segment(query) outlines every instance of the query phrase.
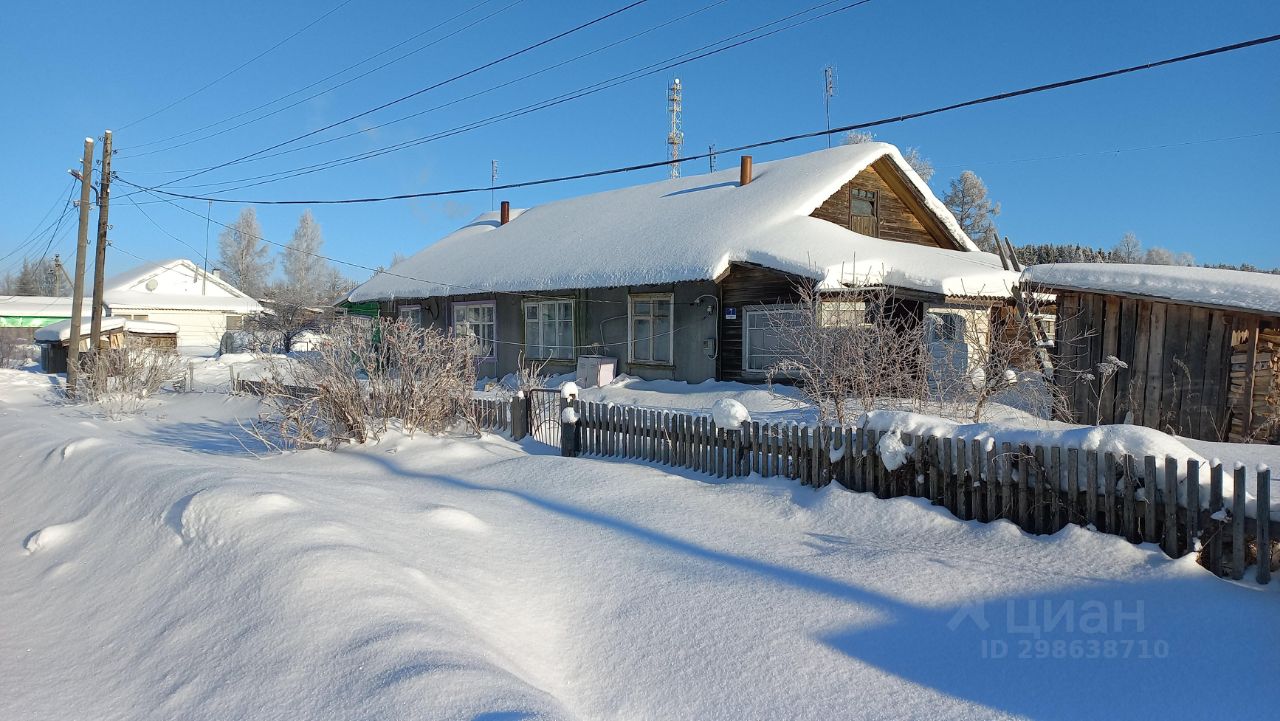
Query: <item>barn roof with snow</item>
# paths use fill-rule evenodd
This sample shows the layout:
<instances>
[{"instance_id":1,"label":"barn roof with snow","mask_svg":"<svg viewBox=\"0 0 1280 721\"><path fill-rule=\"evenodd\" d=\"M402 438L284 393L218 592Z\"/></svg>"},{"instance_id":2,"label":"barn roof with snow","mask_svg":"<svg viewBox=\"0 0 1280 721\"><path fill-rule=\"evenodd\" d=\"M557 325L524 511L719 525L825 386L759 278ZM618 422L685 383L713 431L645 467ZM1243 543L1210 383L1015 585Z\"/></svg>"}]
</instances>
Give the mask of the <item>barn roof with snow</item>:
<instances>
[{"instance_id":1,"label":"barn roof with snow","mask_svg":"<svg viewBox=\"0 0 1280 721\"><path fill-rule=\"evenodd\" d=\"M263 310L259 303L224 279L206 271L188 259L179 258L145 263L107 278L104 282L104 304L113 309L156 309L213 311L243 313L254 313Z\"/></svg>"},{"instance_id":2,"label":"barn roof with snow","mask_svg":"<svg viewBox=\"0 0 1280 721\"><path fill-rule=\"evenodd\" d=\"M839 147L756 165L752 182L740 186L737 169L675 179L566 199L512 213L511 221L501 226L496 213L487 213L356 288L348 297L351 302L446 296L482 292L511 292L627 286L718 279L732 263L750 263L819 280L831 287L847 284L883 284L947 296L1006 297L1018 280L1017 273L1004 270L998 256L979 251L946 208L891 144L873 142ZM811 215L855 177L874 165L897 189L941 248L864 235Z\"/></svg>"},{"instance_id":3,"label":"barn roof with snow","mask_svg":"<svg viewBox=\"0 0 1280 721\"><path fill-rule=\"evenodd\" d=\"M1030 266L1024 272L1023 279L1045 288L1082 291L1160 299L1190 305L1256 312L1267 315L1280 315L1280 275L1211 268L1134 264L1082 263L1062 263Z\"/></svg>"}]
</instances>

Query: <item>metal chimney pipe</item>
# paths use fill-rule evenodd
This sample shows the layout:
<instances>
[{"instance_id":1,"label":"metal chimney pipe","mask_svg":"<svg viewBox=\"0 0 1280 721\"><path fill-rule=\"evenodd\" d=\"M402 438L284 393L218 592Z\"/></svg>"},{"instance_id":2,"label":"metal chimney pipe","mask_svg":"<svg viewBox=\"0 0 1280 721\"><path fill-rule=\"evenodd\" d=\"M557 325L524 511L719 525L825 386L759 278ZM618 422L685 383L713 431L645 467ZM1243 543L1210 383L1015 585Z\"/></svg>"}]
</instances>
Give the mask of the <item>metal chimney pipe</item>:
<instances>
[{"instance_id":1,"label":"metal chimney pipe","mask_svg":"<svg viewBox=\"0 0 1280 721\"><path fill-rule=\"evenodd\" d=\"M742 155L740 162L740 185L744 186L750 183L753 179L752 172L752 156L748 155Z\"/></svg>"},{"instance_id":2,"label":"metal chimney pipe","mask_svg":"<svg viewBox=\"0 0 1280 721\"><path fill-rule=\"evenodd\" d=\"M510 222L510 202L505 200L501 202L500 209L500 225L504 225Z\"/></svg>"}]
</instances>

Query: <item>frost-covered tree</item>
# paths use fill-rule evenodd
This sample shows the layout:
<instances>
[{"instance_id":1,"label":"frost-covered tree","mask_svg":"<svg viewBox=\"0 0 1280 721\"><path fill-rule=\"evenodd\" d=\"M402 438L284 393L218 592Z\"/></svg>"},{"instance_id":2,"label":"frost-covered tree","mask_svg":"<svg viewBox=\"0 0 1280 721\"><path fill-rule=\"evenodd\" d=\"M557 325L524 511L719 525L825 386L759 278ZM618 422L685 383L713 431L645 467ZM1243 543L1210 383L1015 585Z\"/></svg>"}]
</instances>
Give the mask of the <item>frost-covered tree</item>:
<instances>
[{"instance_id":1,"label":"frost-covered tree","mask_svg":"<svg viewBox=\"0 0 1280 721\"><path fill-rule=\"evenodd\" d=\"M1166 249L1161 247L1152 247L1146 251L1143 257L1143 263L1151 265L1174 265L1174 257L1173 253Z\"/></svg>"},{"instance_id":2,"label":"frost-covered tree","mask_svg":"<svg viewBox=\"0 0 1280 721\"><path fill-rule=\"evenodd\" d=\"M274 258L270 257L268 248L263 240L262 232L253 207L243 209L235 223L223 230L219 237L220 265L229 282L251 296L260 297L267 288L268 279L274 267Z\"/></svg>"},{"instance_id":3,"label":"frost-covered tree","mask_svg":"<svg viewBox=\"0 0 1280 721\"><path fill-rule=\"evenodd\" d=\"M55 269L52 261L46 258L33 260L23 259L21 268L16 273L7 273L0 282L0 294L11 295L30 295L53 296L58 286L54 278ZM61 288L64 294L70 294L69 284L63 281Z\"/></svg>"},{"instance_id":4,"label":"frost-covered tree","mask_svg":"<svg viewBox=\"0 0 1280 721\"><path fill-rule=\"evenodd\" d=\"M283 252L284 287L290 295L305 302L317 301L324 295L325 287L330 281L334 272L328 261L321 256L324 243L321 229L309 210L305 210L301 217L290 241Z\"/></svg>"},{"instance_id":5,"label":"frost-covered tree","mask_svg":"<svg viewBox=\"0 0 1280 721\"><path fill-rule=\"evenodd\" d=\"M1195 259L1192 253L1186 252L1180 252L1174 255L1173 264L1179 266L1190 267L1195 266Z\"/></svg>"},{"instance_id":6,"label":"frost-covered tree","mask_svg":"<svg viewBox=\"0 0 1280 721\"><path fill-rule=\"evenodd\" d=\"M952 180L943 202L953 214L966 234L983 250L990 252L995 250L998 237L994 219L1000 212L1000 204L992 202L988 196L988 191L982 180L972 171L964 170L958 178Z\"/></svg>"},{"instance_id":7,"label":"frost-covered tree","mask_svg":"<svg viewBox=\"0 0 1280 721\"><path fill-rule=\"evenodd\" d=\"M1141 243L1134 232L1126 232L1115 246L1112 252L1114 262L1125 263L1137 263L1142 262L1143 257Z\"/></svg>"},{"instance_id":8,"label":"frost-covered tree","mask_svg":"<svg viewBox=\"0 0 1280 721\"><path fill-rule=\"evenodd\" d=\"M920 153L919 149L915 147L909 147L904 154L904 158L910 167L927 183L935 173L932 163ZM851 145L875 141L874 134L864 131L853 130L845 134L843 144Z\"/></svg>"}]
</instances>

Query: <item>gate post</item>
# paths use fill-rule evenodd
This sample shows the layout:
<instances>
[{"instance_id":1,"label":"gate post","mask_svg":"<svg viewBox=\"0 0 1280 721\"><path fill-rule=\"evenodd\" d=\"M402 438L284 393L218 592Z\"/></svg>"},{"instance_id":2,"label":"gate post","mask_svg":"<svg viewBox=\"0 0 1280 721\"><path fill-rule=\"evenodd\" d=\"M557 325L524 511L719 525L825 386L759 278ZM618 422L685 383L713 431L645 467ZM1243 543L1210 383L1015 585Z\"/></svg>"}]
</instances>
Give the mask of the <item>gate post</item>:
<instances>
[{"instance_id":1,"label":"gate post","mask_svg":"<svg viewBox=\"0 0 1280 721\"><path fill-rule=\"evenodd\" d=\"M578 436L579 416L573 400L575 396L563 395L560 402L561 442L561 457L576 457L578 453Z\"/></svg>"}]
</instances>

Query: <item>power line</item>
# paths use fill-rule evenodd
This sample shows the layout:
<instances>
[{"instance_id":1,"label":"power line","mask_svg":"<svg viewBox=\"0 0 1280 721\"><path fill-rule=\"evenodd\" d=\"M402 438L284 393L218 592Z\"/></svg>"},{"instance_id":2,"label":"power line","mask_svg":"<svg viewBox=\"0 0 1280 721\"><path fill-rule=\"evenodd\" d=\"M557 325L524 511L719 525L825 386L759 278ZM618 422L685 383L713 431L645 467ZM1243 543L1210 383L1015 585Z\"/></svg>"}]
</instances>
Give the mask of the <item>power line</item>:
<instances>
[{"instance_id":1,"label":"power line","mask_svg":"<svg viewBox=\"0 0 1280 721\"><path fill-rule=\"evenodd\" d=\"M356 154L310 165L241 179L185 187L203 187L247 182L266 178L285 179L313 173L365 160L464 133L482 127L542 110L645 77L661 73L681 65L716 55L797 27L871 2L871 0L857 0L815 16L805 18L765 32L761 31L831 5L842 0L826 0L819 4L652 64L528 105L442 131ZM277 181L267 180L217 191L223 193ZM162 188L187 179L181 177L152 187ZM286 154L291 150L259 157L255 160ZM429 112L459 101L453 101L421 112ZM295 150L300 150L324 143L315 143Z\"/></svg>"},{"instance_id":2,"label":"power line","mask_svg":"<svg viewBox=\"0 0 1280 721\"><path fill-rule=\"evenodd\" d=\"M649 0L635 0L629 4L600 16L503 56L397 98L329 124L232 160L165 183L167 185L183 181L245 160L317 134L403 102L501 63L529 52L592 26L647 2Z\"/></svg>"},{"instance_id":3,"label":"power line","mask_svg":"<svg viewBox=\"0 0 1280 721\"><path fill-rule=\"evenodd\" d=\"M198 256L207 264L208 259L206 255L184 240L180 237L170 232L163 227L134 200L130 195L125 196L137 210L160 231L169 237L185 246Z\"/></svg>"},{"instance_id":4,"label":"power line","mask_svg":"<svg viewBox=\"0 0 1280 721\"><path fill-rule=\"evenodd\" d=\"M136 158L172 150L219 136L265 119L324 95L406 59L508 10L524 0L515 0L501 8L470 23L450 33L335 85L267 113L219 131L175 145L121 156L121 159ZM158 140L131 146L130 150L168 142L206 130L265 108L311 89L400 47L486 5L494 0L480 0L482 1L378 53L292 92L231 116L189 131Z\"/></svg>"},{"instance_id":5,"label":"power line","mask_svg":"<svg viewBox=\"0 0 1280 721\"><path fill-rule=\"evenodd\" d=\"M384 122L311 143L257 156L243 162L256 162L306 150L370 132L425 115L496 91L528 80L535 77L586 58L687 19L723 4L729 0L715 0L697 9L580 54L506 81L449 101ZM245 179L215 182L181 187L209 187L252 180L294 171L290 170ZM193 172L207 168L193 168L173 171L140 171L151 173L172 173ZM828 0L828 4L838 0Z\"/></svg>"},{"instance_id":6,"label":"power line","mask_svg":"<svg viewBox=\"0 0 1280 721\"><path fill-rule=\"evenodd\" d=\"M1272 35L1152 62L1029 87L905 114L881 119L765 140L716 151L720 153L736 152L885 125L1072 86L1235 51L1280 41L1279 35ZM490 190L488 186L360 198L296 200L259 200L233 199L183 194L141 186L124 180L128 185L145 190L151 190L173 197L205 201L270 205L318 204L353 204L466 194ZM673 161L663 160L646 163L495 186L495 190L514 189L631 172L669 165ZM711 153L685 157L684 161L706 159Z\"/></svg>"},{"instance_id":7,"label":"power line","mask_svg":"<svg viewBox=\"0 0 1280 721\"><path fill-rule=\"evenodd\" d=\"M1044 156L983 160L958 164L939 165L938 168L953 168L999 164L1027 163L1100 156L1171 149L1198 145L1249 139L1280 134L1280 129L1221 137L1204 138L1142 146L1078 152Z\"/></svg>"},{"instance_id":8,"label":"power line","mask_svg":"<svg viewBox=\"0 0 1280 721\"><path fill-rule=\"evenodd\" d=\"M352 2L352 0L344 0L336 6L301 28L258 54L186 95L179 98L160 108L130 122L120 127L119 130L124 130L162 113L191 98L227 78L280 47L313 26Z\"/></svg>"}]
</instances>

